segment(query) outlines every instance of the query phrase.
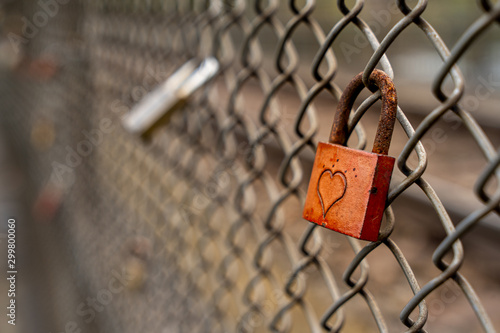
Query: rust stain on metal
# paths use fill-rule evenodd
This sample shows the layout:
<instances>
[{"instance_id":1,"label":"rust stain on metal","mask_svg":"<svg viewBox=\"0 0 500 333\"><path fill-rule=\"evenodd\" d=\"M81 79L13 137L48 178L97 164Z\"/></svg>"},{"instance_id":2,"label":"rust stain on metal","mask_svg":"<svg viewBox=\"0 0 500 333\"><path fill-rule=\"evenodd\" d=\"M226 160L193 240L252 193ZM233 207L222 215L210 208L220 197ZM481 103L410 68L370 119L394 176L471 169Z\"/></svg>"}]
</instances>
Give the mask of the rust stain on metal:
<instances>
[{"instance_id":1,"label":"rust stain on metal","mask_svg":"<svg viewBox=\"0 0 500 333\"><path fill-rule=\"evenodd\" d=\"M389 148L396 117L397 105L396 92L392 81L383 71L375 70L370 77L370 84L380 89L382 97L382 110L372 153L346 147L349 114L356 98L364 87L362 80L362 73L358 74L346 88L339 102L332 129L329 143L319 142L303 213L305 219L341 233L364 240L377 241L395 159L387 155Z\"/></svg>"},{"instance_id":2,"label":"rust stain on metal","mask_svg":"<svg viewBox=\"0 0 500 333\"><path fill-rule=\"evenodd\" d=\"M395 159L393 157L357 150L336 144L319 142L308 188L303 214L303 218L307 220L344 234L361 239L373 241L377 241ZM340 160L333 166L329 163L332 158Z\"/></svg>"},{"instance_id":3,"label":"rust stain on metal","mask_svg":"<svg viewBox=\"0 0 500 333\"><path fill-rule=\"evenodd\" d=\"M370 83L381 91L382 101L382 110L372 152L379 154L387 155L389 150L392 135L397 113L397 96L395 87L393 82L387 74L380 70L375 69L370 76ZM333 123L330 135L329 142L346 146L349 115L356 99L359 94L365 87L362 80L363 73L360 73L353 78L346 88L338 104L337 111Z\"/></svg>"}]
</instances>

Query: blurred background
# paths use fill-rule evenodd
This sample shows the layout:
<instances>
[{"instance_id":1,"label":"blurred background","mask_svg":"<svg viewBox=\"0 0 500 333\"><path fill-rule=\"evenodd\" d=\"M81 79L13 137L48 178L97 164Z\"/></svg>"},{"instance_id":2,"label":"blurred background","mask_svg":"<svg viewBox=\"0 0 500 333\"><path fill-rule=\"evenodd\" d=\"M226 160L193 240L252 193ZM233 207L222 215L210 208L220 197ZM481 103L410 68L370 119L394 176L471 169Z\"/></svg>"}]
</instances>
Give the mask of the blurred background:
<instances>
[{"instance_id":1,"label":"blurred background","mask_svg":"<svg viewBox=\"0 0 500 333\"><path fill-rule=\"evenodd\" d=\"M500 6L487 0L433 1L360 0L356 1L132 0L0 0L0 270L7 276L7 219L16 218L16 326L9 325L3 313L0 332L326 332L330 331L353 332L494 332L499 329L500 281L499 155L500 139L500 68ZM355 240L302 220L302 210L317 142L327 140L338 99L348 82L361 71L369 72L376 66L393 77L398 95L399 110L389 155L397 157L380 241L373 243ZM121 119L191 58L198 63L212 55L220 66L216 76L205 83L147 140L125 130ZM379 119L380 101L365 89L357 100L349 146L370 151ZM8 280L0 281L0 309L8 307Z\"/></svg>"}]
</instances>

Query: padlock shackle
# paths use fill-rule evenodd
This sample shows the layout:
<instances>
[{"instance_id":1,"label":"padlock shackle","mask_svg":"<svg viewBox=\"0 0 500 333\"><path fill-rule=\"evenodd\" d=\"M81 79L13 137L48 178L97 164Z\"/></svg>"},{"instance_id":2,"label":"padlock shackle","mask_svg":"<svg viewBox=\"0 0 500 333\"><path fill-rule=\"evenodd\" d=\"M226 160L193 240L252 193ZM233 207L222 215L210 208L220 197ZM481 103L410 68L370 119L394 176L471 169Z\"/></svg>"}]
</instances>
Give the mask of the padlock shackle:
<instances>
[{"instance_id":1,"label":"padlock shackle","mask_svg":"<svg viewBox=\"0 0 500 333\"><path fill-rule=\"evenodd\" d=\"M397 112L397 97L395 88L393 82L387 74L380 70L375 69L370 76L370 84L377 87L381 91L382 109L372 152L378 154L387 155L389 150ZM354 77L344 91L339 101L333 123L330 135L329 142L342 145L346 145L347 141L349 115L356 99L359 94L365 87L362 80L363 72Z\"/></svg>"}]
</instances>

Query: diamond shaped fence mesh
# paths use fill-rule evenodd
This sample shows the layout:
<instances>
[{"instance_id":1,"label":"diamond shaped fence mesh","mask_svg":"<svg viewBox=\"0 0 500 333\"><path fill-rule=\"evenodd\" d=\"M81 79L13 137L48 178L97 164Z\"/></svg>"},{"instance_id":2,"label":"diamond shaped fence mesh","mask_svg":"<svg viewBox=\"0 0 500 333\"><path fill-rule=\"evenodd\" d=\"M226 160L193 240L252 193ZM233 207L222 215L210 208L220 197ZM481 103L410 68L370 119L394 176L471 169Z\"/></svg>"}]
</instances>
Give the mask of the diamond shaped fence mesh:
<instances>
[{"instance_id":1,"label":"diamond shaped fence mesh","mask_svg":"<svg viewBox=\"0 0 500 333\"><path fill-rule=\"evenodd\" d=\"M63 253L67 261L68 280L49 272L55 325L61 330L70 323L83 332L455 332L495 331L500 325L498 307L500 303L499 254L500 171L498 97L500 68L498 63L500 4L483 1L392 1L164 0L49 0L36 1L3 1L1 116L8 138L25 163L34 205L33 229L39 230L45 253ZM376 67L393 77L400 100L390 154L397 158L379 241L365 243L302 220L302 210L317 142L326 141L339 97L350 79L362 71L365 82ZM140 100L190 59L202 60L209 56L217 58L220 68L215 78L196 91L166 124L145 141L123 130L122 119ZM349 147L370 150L378 120L380 92L363 90L349 123ZM62 263L50 258L46 265L56 271Z\"/></svg>"}]
</instances>

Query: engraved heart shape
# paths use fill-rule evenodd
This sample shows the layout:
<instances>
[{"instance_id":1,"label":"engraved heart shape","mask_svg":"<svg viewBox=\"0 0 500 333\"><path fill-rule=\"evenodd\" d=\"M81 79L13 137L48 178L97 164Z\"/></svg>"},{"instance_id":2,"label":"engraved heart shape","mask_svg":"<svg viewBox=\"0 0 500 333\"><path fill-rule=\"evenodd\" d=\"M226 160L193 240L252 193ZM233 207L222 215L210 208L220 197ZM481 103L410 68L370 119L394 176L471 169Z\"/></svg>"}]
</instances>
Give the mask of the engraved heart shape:
<instances>
[{"instance_id":1,"label":"engraved heart shape","mask_svg":"<svg viewBox=\"0 0 500 333\"><path fill-rule=\"evenodd\" d=\"M329 210L339 201L343 198L347 189L347 180L345 175L340 171L333 172L329 169L325 169L321 174L318 180L317 191L320 201L323 213L323 218L325 218Z\"/></svg>"}]
</instances>

